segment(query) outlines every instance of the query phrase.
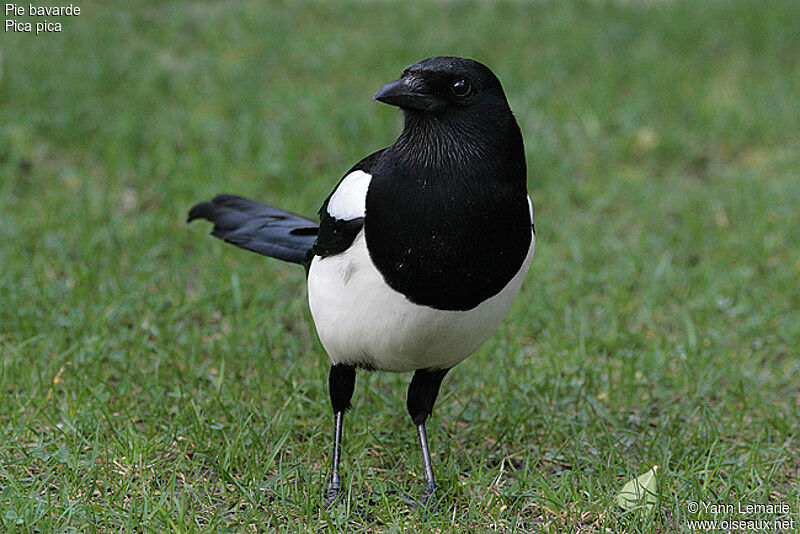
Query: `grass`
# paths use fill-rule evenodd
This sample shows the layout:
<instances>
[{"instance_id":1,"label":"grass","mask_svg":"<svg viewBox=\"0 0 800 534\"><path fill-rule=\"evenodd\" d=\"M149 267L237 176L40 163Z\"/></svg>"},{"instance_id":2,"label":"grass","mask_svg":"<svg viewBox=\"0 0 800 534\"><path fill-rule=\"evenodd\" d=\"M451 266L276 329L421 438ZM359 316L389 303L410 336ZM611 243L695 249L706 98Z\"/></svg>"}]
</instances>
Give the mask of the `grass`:
<instances>
[{"instance_id":1,"label":"grass","mask_svg":"<svg viewBox=\"0 0 800 534\"><path fill-rule=\"evenodd\" d=\"M800 518L800 358L800 179L800 10L793 1L336 4L244 1L110 3L86 1L78 18L62 19L63 32L49 35L0 33L0 522L7 531L381 531L686 532L689 502L756 504L787 503L791 513L718 514L716 519ZM306 311L303 270L232 248L207 236L208 227L184 225L187 207L220 191L235 192L311 215L344 171L362 156L392 142L401 127L398 111L369 101L373 92L411 62L442 53L475 57L491 65L502 80L526 138L530 190L536 206L537 249L531 273L505 324L485 346L448 376L428 430L441 492L438 511L423 518L410 512L390 490L422 491L420 458L403 402L408 375L359 374L353 409L346 419L343 473L349 500L330 513L319 508L329 468L332 423L326 388L327 361ZM625 511L614 503L624 482L658 464L658 507Z\"/></svg>"}]
</instances>

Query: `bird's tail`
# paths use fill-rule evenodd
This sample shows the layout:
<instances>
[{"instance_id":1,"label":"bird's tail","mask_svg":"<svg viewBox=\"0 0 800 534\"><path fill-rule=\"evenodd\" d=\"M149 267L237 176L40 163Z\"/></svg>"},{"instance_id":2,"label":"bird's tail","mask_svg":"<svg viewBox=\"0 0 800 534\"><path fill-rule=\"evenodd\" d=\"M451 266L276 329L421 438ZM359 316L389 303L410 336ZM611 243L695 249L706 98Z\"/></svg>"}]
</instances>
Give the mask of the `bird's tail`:
<instances>
[{"instance_id":1,"label":"bird's tail","mask_svg":"<svg viewBox=\"0 0 800 534\"><path fill-rule=\"evenodd\" d=\"M199 218L208 220L214 224L211 235L242 248L267 256L302 265L308 269L312 255L311 250L318 234L318 224L310 220L294 214L234 195L224 194L214 197L210 202L203 202L192 207L188 215L188 223Z\"/></svg>"}]
</instances>

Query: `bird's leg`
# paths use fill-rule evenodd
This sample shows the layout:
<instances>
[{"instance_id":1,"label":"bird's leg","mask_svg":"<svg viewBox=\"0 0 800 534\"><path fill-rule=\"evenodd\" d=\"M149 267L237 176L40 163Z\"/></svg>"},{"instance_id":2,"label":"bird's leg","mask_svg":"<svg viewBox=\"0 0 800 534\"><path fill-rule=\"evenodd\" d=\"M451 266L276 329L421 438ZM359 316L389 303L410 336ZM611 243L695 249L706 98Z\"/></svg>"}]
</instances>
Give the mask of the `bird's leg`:
<instances>
[{"instance_id":1,"label":"bird's leg","mask_svg":"<svg viewBox=\"0 0 800 534\"><path fill-rule=\"evenodd\" d=\"M338 470L341 453L341 445L343 429L343 420L344 412L349 409L355 382L355 368L347 365L332 365L329 374L329 390L334 416L334 442L331 479L325 493L324 500L325 507L329 507L338 500L341 493L341 484Z\"/></svg>"},{"instance_id":2,"label":"bird's leg","mask_svg":"<svg viewBox=\"0 0 800 534\"><path fill-rule=\"evenodd\" d=\"M424 423L420 423L417 427L418 436L421 449L425 478L425 502L434 495L436 489L433 471Z\"/></svg>"},{"instance_id":3,"label":"bird's leg","mask_svg":"<svg viewBox=\"0 0 800 534\"><path fill-rule=\"evenodd\" d=\"M339 496L341 489L341 484L338 470L341 454L341 444L343 420L344 412L339 411L334 413L334 440L332 464L332 471L330 481L325 493L325 503L326 507L331 505Z\"/></svg>"},{"instance_id":4,"label":"bird's leg","mask_svg":"<svg viewBox=\"0 0 800 534\"><path fill-rule=\"evenodd\" d=\"M426 506L430 500L434 498L436 489L432 465L425 428L425 421L431 413L438 394L441 383L449 369L440 370L416 370L408 389L407 404L408 412L417 428L418 435L422 456L426 485L422 505Z\"/></svg>"}]
</instances>

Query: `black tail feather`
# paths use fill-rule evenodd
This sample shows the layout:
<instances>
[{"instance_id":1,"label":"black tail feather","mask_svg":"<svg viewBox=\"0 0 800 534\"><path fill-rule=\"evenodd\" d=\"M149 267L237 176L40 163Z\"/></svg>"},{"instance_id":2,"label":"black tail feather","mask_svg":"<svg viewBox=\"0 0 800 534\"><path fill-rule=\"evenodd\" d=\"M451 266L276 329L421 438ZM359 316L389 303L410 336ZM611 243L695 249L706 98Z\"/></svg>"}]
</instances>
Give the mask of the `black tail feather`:
<instances>
[{"instance_id":1,"label":"black tail feather","mask_svg":"<svg viewBox=\"0 0 800 534\"><path fill-rule=\"evenodd\" d=\"M234 195L223 194L215 197L209 202L200 203L191 208L187 222L200 218L211 221L214 225L211 235L242 248L261 254L308 267L312 255L311 250L318 232L318 224L310 220L294 214Z\"/></svg>"}]
</instances>

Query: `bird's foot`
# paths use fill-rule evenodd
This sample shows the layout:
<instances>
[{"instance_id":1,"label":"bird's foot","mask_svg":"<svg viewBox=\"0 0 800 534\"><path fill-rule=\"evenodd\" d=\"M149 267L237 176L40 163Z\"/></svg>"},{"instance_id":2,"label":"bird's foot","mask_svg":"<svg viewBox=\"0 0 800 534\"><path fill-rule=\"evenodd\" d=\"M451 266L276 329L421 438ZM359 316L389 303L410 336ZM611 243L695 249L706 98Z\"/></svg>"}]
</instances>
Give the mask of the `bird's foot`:
<instances>
[{"instance_id":1,"label":"bird's foot","mask_svg":"<svg viewBox=\"0 0 800 534\"><path fill-rule=\"evenodd\" d=\"M436 489L434 485L425 489L422 502L427 506L436 502Z\"/></svg>"},{"instance_id":2,"label":"bird's foot","mask_svg":"<svg viewBox=\"0 0 800 534\"><path fill-rule=\"evenodd\" d=\"M341 485L337 483L338 484L331 483L326 489L324 494L323 505L325 509L331 508L335 504L341 501L342 494Z\"/></svg>"},{"instance_id":3,"label":"bird's foot","mask_svg":"<svg viewBox=\"0 0 800 534\"><path fill-rule=\"evenodd\" d=\"M404 492L402 494L403 499L409 508L413 511L418 511L424 514L434 509L437 500L436 495L436 490L435 486L426 487L425 491L421 499L417 499Z\"/></svg>"}]
</instances>

